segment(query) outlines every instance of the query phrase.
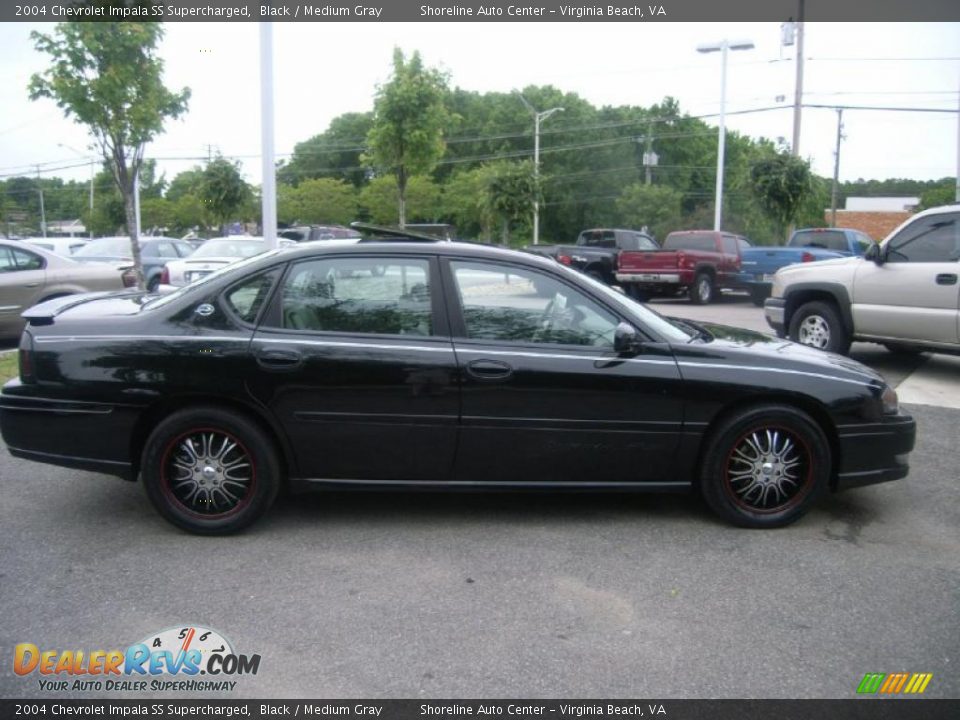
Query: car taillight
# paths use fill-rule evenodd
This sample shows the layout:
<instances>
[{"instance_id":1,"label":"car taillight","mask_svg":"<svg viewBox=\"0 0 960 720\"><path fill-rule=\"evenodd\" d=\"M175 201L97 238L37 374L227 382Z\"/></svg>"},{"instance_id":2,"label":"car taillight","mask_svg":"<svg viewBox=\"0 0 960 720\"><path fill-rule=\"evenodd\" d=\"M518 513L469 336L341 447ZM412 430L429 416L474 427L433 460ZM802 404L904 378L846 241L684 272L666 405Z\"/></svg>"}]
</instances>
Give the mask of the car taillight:
<instances>
[{"instance_id":1,"label":"car taillight","mask_svg":"<svg viewBox=\"0 0 960 720\"><path fill-rule=\"evenodd\" d=\"M121 274L122 281L125 288L135 287L137 284L137 278L136 273L133 267L131 267L123 270Z\"/></svg>"},{"instance_id":2,"label":"car taillight","mask_svg":"<svg viewBox=\"0 0 960 720\"><path fill-rule=\"evenodd\" d=\"M562 264L569 266L572 265L572 258L568 255L561 254L557 256L557 261Z\"/></svg>"},{"instance_id":3,"label":"car taillight","mask_svg":"<svg viewBox=\"0 0 960 720\"><path fill-rule=\"evenodd\" d=\"M33 343L32 337L28 332L24 332L18 352L18 364L19 374L21 382L25 383L34 381Z\"/></svg>"},{"instance_id":4,"label":"car taillight","mask_svg":"<svg viewBox=\"0 0 960 720\"><path fill-rule=\"evenodd\" d=\"M160 284L170 284L170 276L168 267L165 265L162 269L160 276Z\"/></svg>"},{"instance_id":5,"label":"car taillight","mask_svg":"<svg viewBox=\"0 0 960 720\"><path fill-rule=\"evenodd\" d=\"M816 260L816 257L812 254L810 252L804 251L801 256L801 262L811 262Z\"/></svg>"},{"instance_id":6,"label":"car taillight","mask_svg":"<svg viewBox=\"0 0 960 720\"><path fill-rule=\"evenodd\" d=\"M677 263L678 267L684 266L687 260L687 257L683 251L677 251Z\"/></svg>"}]
</instances>

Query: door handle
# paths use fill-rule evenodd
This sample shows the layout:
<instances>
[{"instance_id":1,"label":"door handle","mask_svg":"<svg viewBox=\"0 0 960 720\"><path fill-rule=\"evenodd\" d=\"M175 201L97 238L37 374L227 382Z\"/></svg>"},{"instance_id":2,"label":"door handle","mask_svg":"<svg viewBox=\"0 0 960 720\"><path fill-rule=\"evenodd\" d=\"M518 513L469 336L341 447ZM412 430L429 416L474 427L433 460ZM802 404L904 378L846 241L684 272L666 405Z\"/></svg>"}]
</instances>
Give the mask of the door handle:
<instances>
[{"instance_id":1,"label":"door handle","mask_svg":"<svg viewBox=\"0 0 960 720\"><path fill-rule=\"evenodd\" d=\"M36 282L32 283L29 283L25 284L25 287L30 288L34 288L40 286L40 282Z\"/></svg>"},{"instance_id":2,"label":"door handle","mask_svg":"<svg viewBox=\"0 0 960 720\"><path fill-rule=\"evenodd\" d=\"M466 373L477 380L484 382L493 382L506 380L513 375L513 368L508 364L500 361L480 359L472 361L466 364Z\"/></svg>"},{"instance_id":3,"label":"door handle","mask_svg":"<svg viewBox=\"0 0 960 720\"><path fill-rule=\"evenodd\" d=\"M299 351L278 349L265 349L256 354L256 361L263 369L271 371L290 371L299 368L303 362L303 356Z\"/></svg>"},{"instance_id":4,"label":"door handle","mask_svg":"<svg viewBox=\"0 0 960 720\"><path fill-rule=\"evenodd\" d=\"M958 279L958 275L951 273L944 273L936 275L936 283L939 285L955 285Z\"/></svg>"}]
</instances>

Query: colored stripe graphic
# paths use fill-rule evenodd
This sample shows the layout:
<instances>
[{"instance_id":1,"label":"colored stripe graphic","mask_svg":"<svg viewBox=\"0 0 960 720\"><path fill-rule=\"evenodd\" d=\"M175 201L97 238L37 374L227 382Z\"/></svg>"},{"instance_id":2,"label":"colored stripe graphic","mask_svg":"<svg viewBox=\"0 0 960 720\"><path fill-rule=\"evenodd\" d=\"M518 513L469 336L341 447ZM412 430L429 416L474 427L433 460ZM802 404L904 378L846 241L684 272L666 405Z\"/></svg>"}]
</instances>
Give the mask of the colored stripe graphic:
<instances>
[{"instance_id":1,"label":"colored stripe graphic","mask_svg":"<svg viewBox=\"0 0 960 720\"><path fill-rule=\"evenodd\" d=\"M884 673L866 673L855 691L859 694L873 694L877 693L889 695L896 694L923 694L933 677L933 673L911 673L901 672L888 674Z\"/></svg>"}]
</instances>

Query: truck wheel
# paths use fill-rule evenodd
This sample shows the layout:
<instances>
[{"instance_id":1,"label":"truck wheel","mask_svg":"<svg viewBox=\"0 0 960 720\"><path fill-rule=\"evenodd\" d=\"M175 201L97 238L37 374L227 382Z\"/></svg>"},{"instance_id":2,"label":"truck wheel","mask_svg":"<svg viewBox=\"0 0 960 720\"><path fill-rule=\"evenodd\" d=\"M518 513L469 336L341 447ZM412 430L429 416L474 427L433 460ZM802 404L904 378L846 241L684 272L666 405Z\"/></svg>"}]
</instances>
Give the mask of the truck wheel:
<instances>
[{"instance_id":1,"label":"truck wheel","mask_svg":"<svg viewBox=\"0 0 960 720\"><path fill-rule=\"evenodd\" d=\"M629 297L639 302L643 303L649 301L649 293L643 290L637 285L632 283L624 284L624 289Z\"/></svg>"},{"instance_id":2,"label":"truck wheel","mask_svg":"<svg viewBox=\"0 0 960 720\"><path fill-rule=\"evenodd\" d=\"M709 304L713 301L715 291L713 279L708 273L701 272L696 275L694 282L689 289L689 295L690 301L694 304L702 305Z\"/></svg>"},{"instance_id":3,"label":"truck wheel","mask_svg":"<svg viewBox=\"0 0 960 720\"><path fill-rule=\"evenodd\" d=\"M821 301L812 301L803 305L794 312L789 325L789 336L792 341L821 350L845 355L849 351L851 340L833 304Z\"/></svg>"},{"instance_id":4,"label":"truck wheel","mask_svg":"<svg viewBox=\"0 0 960 720\"><path fill-rule=\"evenodd\" d=\"M763 288L750 288L750 297L753 304L758 307L763 307L765 301L770 295L770 290Z\"/></svg>"},{"instance_id":5,"label":"truck wheel","mask_svg":"<svg viewBox=\"0 0 960 720\"><path fill-rule=\"evenodd\" d=\"M711 435L700 471L700 490L706 502L716 514L735 525L752 528L770 528L784 526L800 518L827 486L832 463L830 446L819 425L805 413L788 405L766 404L740 410L721 423Z\"/></svg>"},{"instance_id":6,"label":"truck wheel","mask_svg":"<svg viewBox=\"0 0 960 720\"><path fill-rule=\"evenodd\" d=\"M599 282L607 284L606 278L602 272L596 269L589 269L584 273L588 276Z\"/></svg>"}]
</instances>

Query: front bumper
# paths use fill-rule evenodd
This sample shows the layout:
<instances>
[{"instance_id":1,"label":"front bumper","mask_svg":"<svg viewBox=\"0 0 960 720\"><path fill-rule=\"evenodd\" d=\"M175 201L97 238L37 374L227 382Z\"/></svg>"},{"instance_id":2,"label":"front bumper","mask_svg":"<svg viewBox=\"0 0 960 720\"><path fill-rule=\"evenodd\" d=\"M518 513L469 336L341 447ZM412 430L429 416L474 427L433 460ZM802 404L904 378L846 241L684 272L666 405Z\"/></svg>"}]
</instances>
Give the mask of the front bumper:
<instances>
[{"instance_id":1,"label":"front bumper","mask_svg":"<svg viewBox=\"0 0 960 720\"><path fill-rule=\"evenodd\" d=\"M899 413L884 418L878 422L841 426L837 428L840 454L840 465L836 479L836 491L905 478L909 472L908 455L915 446L916 422L910 415Z\"/></svg>"},{"instance_id":2,"label":"front bumper","mask_svg":"<svg viewBox=\"0 0 960 720\"><path fill-rule=\"evenodd\" d=\"M766 321L771 328L775 330L779 337L783 337L785 332L785 300L782 298L776 298L772 297L766 299L764 303L764 313Z\"/></svg>"}]
</instances>

